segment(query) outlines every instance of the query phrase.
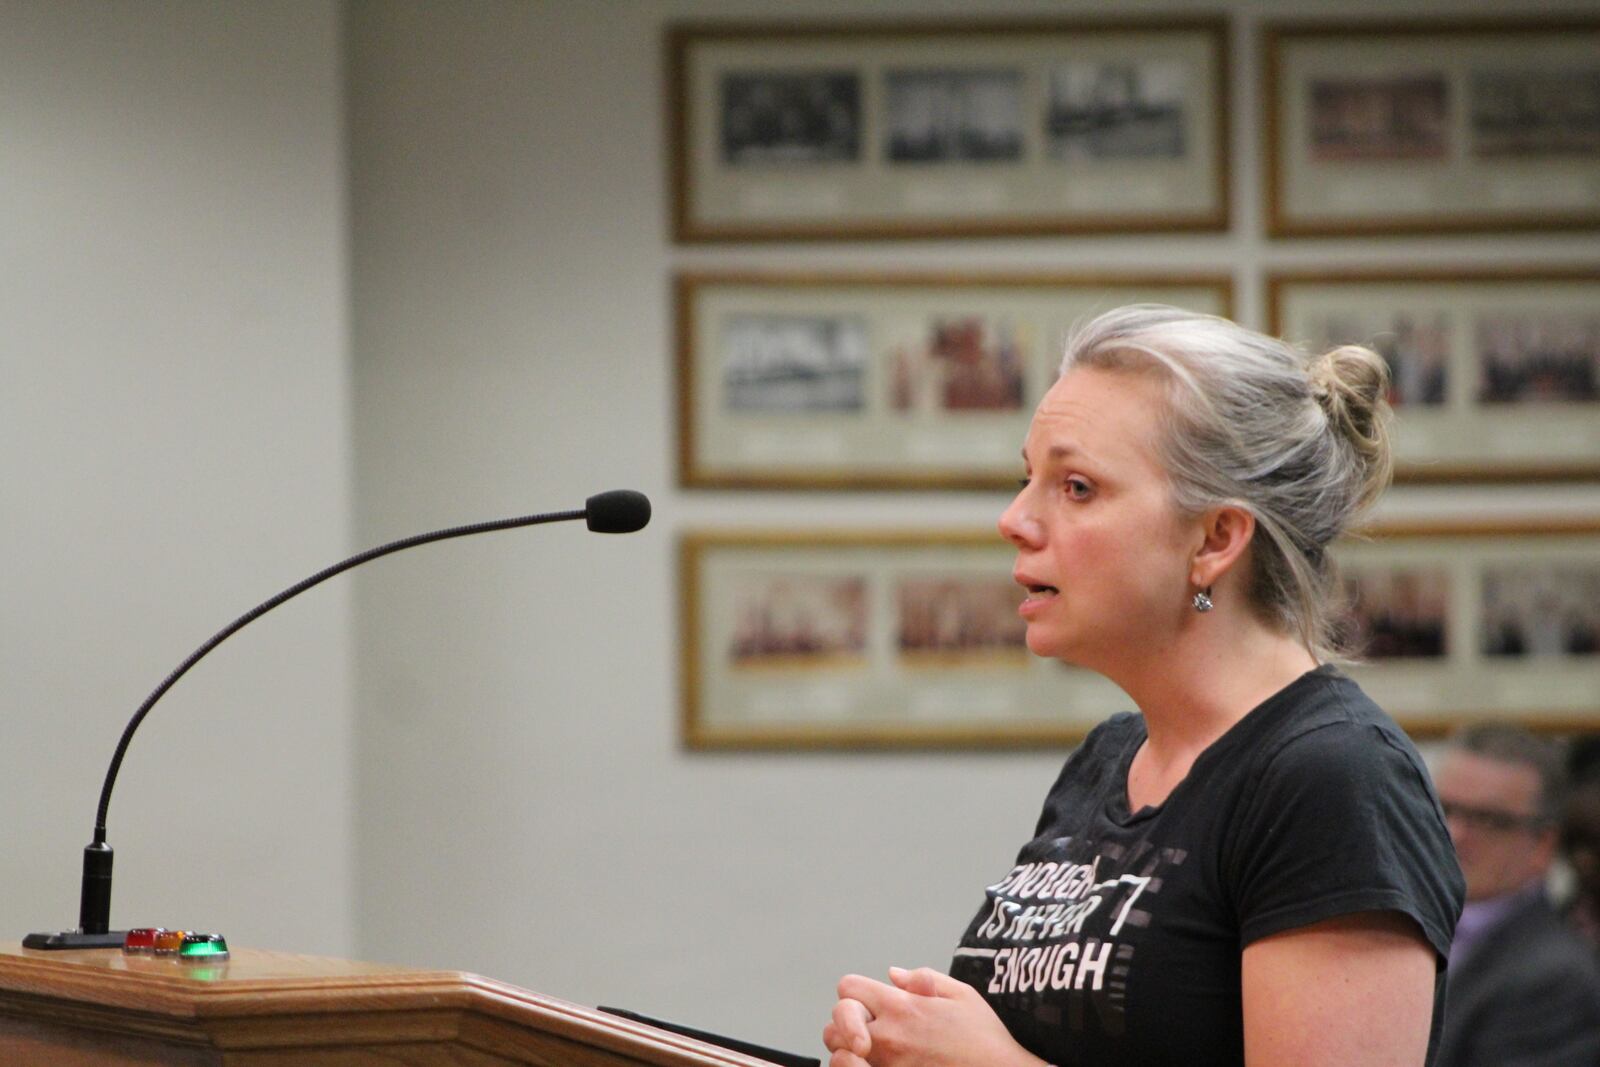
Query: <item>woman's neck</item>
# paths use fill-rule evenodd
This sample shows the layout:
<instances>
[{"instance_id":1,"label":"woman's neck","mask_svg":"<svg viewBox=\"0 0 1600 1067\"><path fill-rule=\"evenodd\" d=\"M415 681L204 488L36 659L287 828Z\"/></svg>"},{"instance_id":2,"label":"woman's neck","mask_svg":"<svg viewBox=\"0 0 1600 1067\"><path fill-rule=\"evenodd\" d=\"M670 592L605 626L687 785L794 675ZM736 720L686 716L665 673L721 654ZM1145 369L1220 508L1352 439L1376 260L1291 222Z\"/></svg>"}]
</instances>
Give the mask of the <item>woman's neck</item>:
<instances>
[{"instance_id":1,"label":"woman's neck","mask_svg":"<svg viewBox=\"0 0 1600 1067\"><path fill-rule=\"evenodd\" d=\"M1197 623L1222 623L1210 628L1190 627L1187 639L1174 642L1163 656L1142 664L1131 664L1126 678L1112 678L1134 699L1146 721L1149 754L1162 764L1191 760L1262 702L1317 665L1315 658L1295 637L1272 630L1252 617L1228 619L1197 619Z\"/></svg>"},{"instance_id":2,"label":"woman's neck","mask_svg":"<svg viewBox=\"0 0 1600 1067\"><path fill-rule=\"evenodd\" d=\"M1219 643L1224 626L1205 631L1206 641L1191 641L1187 649L1173 652L1161 666L1133 673L1127 680L1113 678L1132 696L1144 714L1147 736L1129 767L1126 787L1129 810L1161 805L1176 786L1187 777L1198 756L1253 709L1316 665L1314 658L1296 640L1255 625Z\"/></svg>"}]
</instances>

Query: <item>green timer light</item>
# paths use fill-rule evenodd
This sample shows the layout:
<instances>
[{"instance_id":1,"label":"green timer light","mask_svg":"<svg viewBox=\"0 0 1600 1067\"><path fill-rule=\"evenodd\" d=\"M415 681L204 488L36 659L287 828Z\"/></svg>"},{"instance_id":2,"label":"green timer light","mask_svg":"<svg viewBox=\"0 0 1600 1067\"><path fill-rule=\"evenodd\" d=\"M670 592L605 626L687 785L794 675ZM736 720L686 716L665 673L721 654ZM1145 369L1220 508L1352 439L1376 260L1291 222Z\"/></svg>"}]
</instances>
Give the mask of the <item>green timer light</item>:
<instances>
[{"instance_id":1,"label":"green timer light","mask_svg":"<svg viewBox=\"0 0 1600 1067\"><path fill-rule=\"evenodd\" d=\"M184 937L178 952L179 959L186 961L216 960L228 958L230 953L225 938L220 935L191 933Z\"/></svg>"}]
</instances>

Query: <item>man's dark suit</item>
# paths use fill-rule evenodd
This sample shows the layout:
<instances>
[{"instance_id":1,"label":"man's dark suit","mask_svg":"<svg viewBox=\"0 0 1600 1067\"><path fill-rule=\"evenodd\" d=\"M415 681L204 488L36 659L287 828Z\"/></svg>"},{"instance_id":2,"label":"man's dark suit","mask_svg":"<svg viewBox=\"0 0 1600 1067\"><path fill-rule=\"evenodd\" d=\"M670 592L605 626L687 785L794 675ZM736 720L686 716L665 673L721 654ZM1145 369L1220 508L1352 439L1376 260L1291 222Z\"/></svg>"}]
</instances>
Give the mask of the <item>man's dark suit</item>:
<instances>
[{"instance_id":1,"label":"man's dark suit","mask_svg":"<svg viewBox=\"0 0 1600 1067\"><path fill-rule=\"evenodd\" d=\"M1542 894L1536 894L1493 927L1449 970L1443 1035L1432 1067L1597 1067L1600 1063L1600 968L1591 951L1561 919Z\"/></svg>"}]
</instances>

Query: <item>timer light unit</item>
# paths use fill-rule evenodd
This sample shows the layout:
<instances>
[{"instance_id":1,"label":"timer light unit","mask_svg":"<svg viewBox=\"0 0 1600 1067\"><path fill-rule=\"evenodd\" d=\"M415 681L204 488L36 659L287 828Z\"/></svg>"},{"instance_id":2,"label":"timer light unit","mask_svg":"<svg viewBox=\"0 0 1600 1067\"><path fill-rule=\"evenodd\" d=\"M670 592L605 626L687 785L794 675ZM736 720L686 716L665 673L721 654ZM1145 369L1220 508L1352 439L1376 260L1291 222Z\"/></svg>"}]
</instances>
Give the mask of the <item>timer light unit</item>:
<instances>
[{"instance_id":1,"label":"timer light unit","mask_svg":"<svg viewBox=\"0 0 1600 1067\"><path fill-rule=\"evenodd\" d=\"M171 930L160 927L141 927L129 930L124 938L123 952L128 955L150 955L172 957L184 962L214 962L228 959L230 955L226 939L220 935L181 930Z\"/></svg>"}]
</instances>

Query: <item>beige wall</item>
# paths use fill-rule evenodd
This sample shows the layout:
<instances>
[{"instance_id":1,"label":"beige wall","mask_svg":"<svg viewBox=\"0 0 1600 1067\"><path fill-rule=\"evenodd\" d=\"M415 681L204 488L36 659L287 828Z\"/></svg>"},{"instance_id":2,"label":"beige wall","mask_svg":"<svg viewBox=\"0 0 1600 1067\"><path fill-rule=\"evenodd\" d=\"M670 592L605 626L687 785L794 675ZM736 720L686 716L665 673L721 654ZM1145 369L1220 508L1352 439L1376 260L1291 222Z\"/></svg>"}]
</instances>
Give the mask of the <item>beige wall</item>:
<instances>
[{"instance_id":1,"label":"beige wall","mask_svg":"<svg viewBox=\"0 0 1600 1067\"><path fill-rule=\"evenodd\" d=\"M8 810L0 836L0 940L77 924L80 856L92 834L101 780L124 723L169 671L230 619L343 554L349 543L350 455L344 193L338 8L322 0L245 4L0 0L0 520L0 777ZM117 857L112 922L213 929L239 941L342 953L352 950L350 589L335 584L312 593L224 645L173 689L133 740L110 808L109 839Z\"/></svg>"}]
</instances>

